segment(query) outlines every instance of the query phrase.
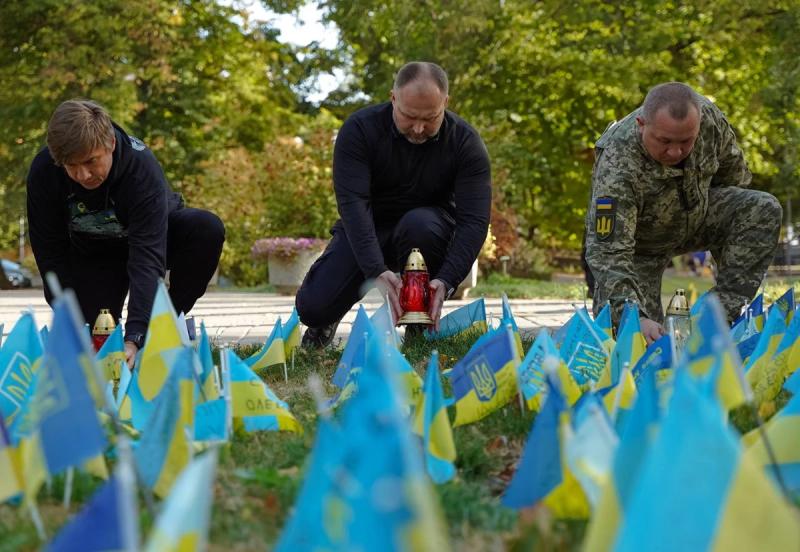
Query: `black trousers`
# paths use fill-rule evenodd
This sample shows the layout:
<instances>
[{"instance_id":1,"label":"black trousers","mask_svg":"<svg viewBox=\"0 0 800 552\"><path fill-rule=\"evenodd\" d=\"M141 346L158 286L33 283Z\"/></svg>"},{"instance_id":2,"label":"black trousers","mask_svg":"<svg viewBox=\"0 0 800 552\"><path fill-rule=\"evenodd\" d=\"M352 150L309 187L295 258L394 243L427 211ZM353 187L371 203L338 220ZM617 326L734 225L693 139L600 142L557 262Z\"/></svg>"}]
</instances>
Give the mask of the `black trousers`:
<instances>
[{"instance_id":1,"label":"black trousers","mask_svg":"<svg viewBox=\"0 0 800 552\"><path fill-rule=\"evenodd\" d=\"M207 211L191 208L182 208L170 214L168 220L167 253L167 267L170 271L169 295L177 312L188 313L199 298L203 295L219 261L225 234L224 225L216 215ZM129 283L127 268L127 256L108 257L73 257L72 267L74 287L85 321L93 324L101 308L107 308L118 322L122 314L123 304L128 293Z\"/></svg>"},{"instance_id":2,"label":"black trousers","mask_svg":"<svg viewBox=\"0 0 800 552\"><path fill-rule=\"evenodd\" d=\"M296 296L296 306L300 320L309 327L321 327L339 321L359 299L363 297L372 286L372 282L367 282L359 267L341 222L333 226L331 241L326 249L309 270ZM403 268L412 248L419 248L425 260L431 279L435 278L442 265L454 231L454 220L443 210L436 207L420 207L407 212L394 227L375 228L385 264L392 270L398 272Z\"/></svg>"}]
</instances>

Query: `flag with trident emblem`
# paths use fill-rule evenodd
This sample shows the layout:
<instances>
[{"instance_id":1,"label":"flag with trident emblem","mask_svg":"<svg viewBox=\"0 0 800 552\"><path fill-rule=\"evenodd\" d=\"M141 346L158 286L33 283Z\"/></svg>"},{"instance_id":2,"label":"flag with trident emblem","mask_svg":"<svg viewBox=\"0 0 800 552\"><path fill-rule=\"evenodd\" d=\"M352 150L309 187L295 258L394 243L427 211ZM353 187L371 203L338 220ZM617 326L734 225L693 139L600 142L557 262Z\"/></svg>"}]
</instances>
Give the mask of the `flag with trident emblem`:
<instances>
[{"instance_id":1,"label":"flag with trident emblem","mask_svg":"<svg viewBox=\"0 0 800 552\"><path fill-rule=\"evenodd\" d=\"M501 327L485 334L476 342L464 358L452 370L453 393L455 397L456 415L454 426L462 425L479 420L509 402L517 392L516 368L520 360L512 329L508 327Z\"/></svg>"}]
</instances>

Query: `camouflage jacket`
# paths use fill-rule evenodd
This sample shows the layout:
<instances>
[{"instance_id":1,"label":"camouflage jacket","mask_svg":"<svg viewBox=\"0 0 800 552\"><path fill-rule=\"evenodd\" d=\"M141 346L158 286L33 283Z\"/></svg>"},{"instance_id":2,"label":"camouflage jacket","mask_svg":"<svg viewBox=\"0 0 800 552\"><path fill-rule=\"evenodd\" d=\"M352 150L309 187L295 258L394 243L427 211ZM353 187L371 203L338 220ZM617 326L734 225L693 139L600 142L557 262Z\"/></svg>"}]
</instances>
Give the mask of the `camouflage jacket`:
<instances>
[{"instance_id":1,"label":"camouflage jacket","mask_svg":"<svg viewBox=\"0 0 800 552\"><path fill-rule=\"evenodd\" d=\"M592 177L592 196L586 219L586 259L596 280L596 291L610 300L616 321L626 299L644 304L634 270L634 255L671 257L698 231L708 211L708 193L711 186L749 186L752 176L747 167L731 126L718 108L707 100L702 102L700 131L692 152L685 160L682 168L663 165L651 158L643 145L636 120L641 108L608 127L596 144L596 157ZM643 316L654 317L642 311Z\"/></svg>"}]
</instances>

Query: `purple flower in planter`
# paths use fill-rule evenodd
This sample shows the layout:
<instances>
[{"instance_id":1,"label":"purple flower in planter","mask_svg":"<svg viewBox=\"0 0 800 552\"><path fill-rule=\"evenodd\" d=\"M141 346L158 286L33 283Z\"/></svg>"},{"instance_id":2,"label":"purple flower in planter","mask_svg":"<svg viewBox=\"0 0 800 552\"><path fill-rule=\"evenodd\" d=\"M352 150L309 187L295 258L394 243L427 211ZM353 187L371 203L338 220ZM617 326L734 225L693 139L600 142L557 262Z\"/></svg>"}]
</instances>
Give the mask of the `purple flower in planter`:
<instances>
[{"instance_id":1,"label":"purple flower in planter","mask_svg":"<svg viewBox=\"0 0 800 552\"><path fill-rule=\"evenodd\" d=\"M267 259L270 255L274 255L288 259L293 257L303 251L321 251L326 245L328 240L316 238L307 238L276 237L259 239L255 242L251 249L252 256L257 259Z\"/></svg>"}]
</instances>

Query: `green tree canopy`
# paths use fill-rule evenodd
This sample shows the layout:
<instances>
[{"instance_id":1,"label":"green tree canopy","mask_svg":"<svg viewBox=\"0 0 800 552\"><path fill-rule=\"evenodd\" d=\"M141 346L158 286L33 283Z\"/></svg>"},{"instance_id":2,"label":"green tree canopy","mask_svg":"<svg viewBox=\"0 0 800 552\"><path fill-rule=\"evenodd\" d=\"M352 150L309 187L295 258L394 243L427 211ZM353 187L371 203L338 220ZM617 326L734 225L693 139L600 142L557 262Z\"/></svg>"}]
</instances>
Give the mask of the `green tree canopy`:
<instances>
[{"instance_id":1,"label":"green tree canopy","mask_svg":"<svg viewBox=\"0 0 800 552\"><path fill-rule=\"evenodd\" d=\"M0 129L0 194L4 216L24 211L24 178L33 155L44 145L46 125L51 113L61 101L75 97L89 97L106 106L116 122L151 146L174 187L181 191L185 179L198 176L203 162L224 156L227 148L242 147L261 152L266 142L292 130L304 119L297 111L299 100L292 87L305 75L306 68L298 62L294 49L277 41L274 28L242 25L247 13L210 0L183 2L162 0L86 2L6 0L0 13L0 109L4 124Z\"/></svg>"},{"instance_id":2,"label":"green tree canopy","mask_svg":"<svg viewBox=\"0 0 800 552\"><path fill-rule=\"evenodd\" d=\"M608 124L638 107L650 86L669 80L685 81L718 103L736 127L758 185L781 195L797 175L798 41L800 4L795 1L689 1L611 3L600 0L531 2L524 0L399 0L389 3L372 0L328 0L318 3L341 30L343 46L349 52L358 88L375 100L384 98L397 67L413 59L433 60L444 66L451 75L451 106L481 131L492 155L498 198L516 212L524 236L545 243L576 244L580 239L589 190L593 144Z\"/></svg>"}]
</instances>

